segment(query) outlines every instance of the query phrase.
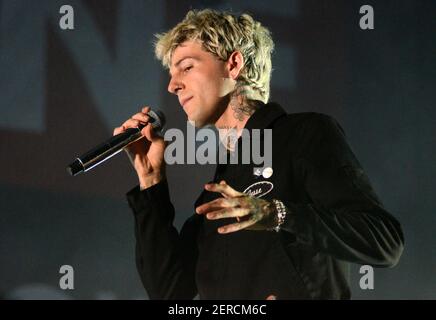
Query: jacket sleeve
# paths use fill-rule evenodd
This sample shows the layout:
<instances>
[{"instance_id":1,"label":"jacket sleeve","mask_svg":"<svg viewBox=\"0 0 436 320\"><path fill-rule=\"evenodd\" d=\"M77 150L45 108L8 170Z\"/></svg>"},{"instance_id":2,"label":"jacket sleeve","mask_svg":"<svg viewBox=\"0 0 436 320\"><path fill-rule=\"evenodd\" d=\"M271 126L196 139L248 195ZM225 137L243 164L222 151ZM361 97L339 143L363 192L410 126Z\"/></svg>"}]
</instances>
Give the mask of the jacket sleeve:
<instances>
[{"instance_id":1,"label":"jacket sleeve","mask_svg":"<svg viewBox=\"0 0 436 320\"><path fill-rule=\"evenodd\" d=\"M338 259L360 264L367 264L380 267L391 267L397 264L403 250L404 239L400 224L391 214L386 211L372 188L368 179L345 139L343 131L334 119L325 115L318 115L315 119L306 124L306 130L302 130L301 141L304 149L297 153L296 165L300 174L308 199L307 203L294 203L290 201L283 201L289 212L282 227L283 231L292 233L298 242L315 248Z\"/></svg>"},{"instance_id":2,"label":"jacket sleeve","mask_svg":"<svg viewBox=\"0 0 436 320\"><path fill-rule=\"evenodd\" d=\"M136 253L136 264L141 280L151 299L193 299L197 293L195 281L195 268L198 254L196 241L197 227L195 223L195 216L187 220L179 233L173 225L174 217L174 208L170 200L167 181L165 180L149 188L141 191L138 186L126 194L130 206L134 213L135 223Z\"/></svg>"}]
</instances>

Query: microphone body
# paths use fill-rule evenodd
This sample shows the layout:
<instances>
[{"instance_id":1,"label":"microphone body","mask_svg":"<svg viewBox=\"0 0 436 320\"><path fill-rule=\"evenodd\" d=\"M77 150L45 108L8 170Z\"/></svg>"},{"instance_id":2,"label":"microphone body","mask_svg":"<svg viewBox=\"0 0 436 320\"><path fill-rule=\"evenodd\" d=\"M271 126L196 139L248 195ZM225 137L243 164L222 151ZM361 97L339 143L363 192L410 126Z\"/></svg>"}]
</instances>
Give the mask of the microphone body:
<instances>
[{"instance_id":1,"label":"microphone body","mask_svg":"<svg viewBox=\"0 0 436 320\"><path fill-rule=\"evenodd\" d=\"M69 174L73 176L77 175L82 172L86 172L121 152L123 149L131 143L143 138L141 131L145 126L141 124L135 128L127 128L124 132L112 137L105 142L88 151L79 157L66 168ZM148 113L153 130L159 131L162 129L165 123L165 117L163 113L159 111L154 112L151 109Z\"/></svg>"}]
</instances>

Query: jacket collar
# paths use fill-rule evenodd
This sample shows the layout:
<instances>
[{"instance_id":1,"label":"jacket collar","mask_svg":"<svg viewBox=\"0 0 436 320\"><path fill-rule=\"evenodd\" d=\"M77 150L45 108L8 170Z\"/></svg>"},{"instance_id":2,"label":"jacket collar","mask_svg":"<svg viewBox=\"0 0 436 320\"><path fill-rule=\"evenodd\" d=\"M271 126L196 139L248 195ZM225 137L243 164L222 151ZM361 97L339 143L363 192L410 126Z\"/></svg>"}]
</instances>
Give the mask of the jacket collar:
<instances>
[{"instance_id":1,"label":"jacket collar","mask_svg":"<svg viewBox=\"0 0 436 320\"><path fill-rule=\"evenodd\" d=\"M270 127L274 121L287 114L285 111L279 104L272 102L262 105L258 110L255 111L255 112L248 120L244 128L249 130L254 129L264 129Z\"/></svg>"}]
</instances>

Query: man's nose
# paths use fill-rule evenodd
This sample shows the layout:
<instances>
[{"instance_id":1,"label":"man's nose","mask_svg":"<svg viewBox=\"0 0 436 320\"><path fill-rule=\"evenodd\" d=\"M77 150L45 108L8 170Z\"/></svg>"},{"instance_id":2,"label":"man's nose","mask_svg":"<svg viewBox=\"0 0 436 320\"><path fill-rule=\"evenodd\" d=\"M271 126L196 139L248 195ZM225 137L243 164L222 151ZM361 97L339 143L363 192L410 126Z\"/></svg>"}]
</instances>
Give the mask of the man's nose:
<instances>
[{"instance_id":1,"label":"man's nose","mask_svg":"<svg viewBox=\"0 0 436 320\"><path fill-rule=\"evenodd\" d=\"M179 80L175 77L171 77L168 87L168 91L173 94L177 94L180 89L182 89L183 86L180 80Z\"/></svg>"}]
</instances>

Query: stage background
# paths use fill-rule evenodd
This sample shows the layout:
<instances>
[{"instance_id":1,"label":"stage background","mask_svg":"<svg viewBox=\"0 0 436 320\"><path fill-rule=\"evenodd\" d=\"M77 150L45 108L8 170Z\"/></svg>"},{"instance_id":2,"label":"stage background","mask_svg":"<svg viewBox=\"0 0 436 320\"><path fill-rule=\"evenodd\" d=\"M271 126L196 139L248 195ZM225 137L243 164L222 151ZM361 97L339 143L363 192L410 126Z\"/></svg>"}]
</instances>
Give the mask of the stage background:
<instances>
[{"instance_id":1,"label":"stage background","mask_svg":"<svg viewBox=\"0 0 436 320\"><path fill-rule=\"evenodd\" d=\"M432 299L436 298L435 223L435 130L436 110L434 101L435 77L435 1L296 1L120 1L115 0L59 1L2 0L0 6L0 292L2 298L67 299L147 299L136 271L134 261L133 219L124 194L138 182L124 154L88 173L74 178L67 175L65 168L76 156L112 135L112 130L146 103L166 112L169 126L186 130L186 118L176 99L166 92L168 76L153 56L153 34L164 31L183 18L188 9L208 7L250 12L272 31L276 46L273 58L272 101L280 102L289 112L315 111L332 115L342 124L352 147L388 210L400 220L405 233L405 250L399 264L394 269L375 269L375 289L366 291L359 288L359 265L353 265L350 274L354 299ZM205 182L211 178L215 166L179 165L168 167L168 174L172 199L177 211L176 223L178 227L193 211L193 203ZM359 7L372 4L375 14L375 30L359 29ZM75 290L59 290L60 265L71 265L74 269ZM61 30L59 7L70 4L75 12L75 30Z\"/></svg>"}]
</instances>

